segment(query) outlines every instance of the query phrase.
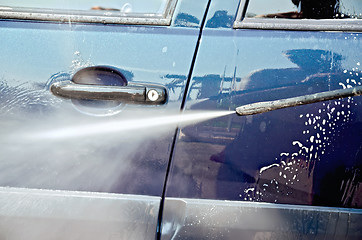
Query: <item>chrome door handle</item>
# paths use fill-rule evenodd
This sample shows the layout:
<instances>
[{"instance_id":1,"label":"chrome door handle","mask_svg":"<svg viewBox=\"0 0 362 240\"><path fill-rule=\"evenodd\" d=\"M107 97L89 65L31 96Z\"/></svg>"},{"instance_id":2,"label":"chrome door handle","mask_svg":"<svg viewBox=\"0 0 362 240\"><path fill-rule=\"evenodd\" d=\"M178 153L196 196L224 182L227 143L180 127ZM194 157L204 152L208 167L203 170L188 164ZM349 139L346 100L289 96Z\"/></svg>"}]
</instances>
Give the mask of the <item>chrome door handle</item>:
<instances>
[{"instance_id":1,"label":"chrome door handle","mask_svg":"<svg viewBox=\"0 0 362 240\"><path fill-rule=\"evenodd\" d=\"M150 84L129 84L125 86L113 86L99 85L77 84L71 81L66 81L64 82L59 82L51 84L50 91L55 95L64 98L76 99L85 100L108 100L119 101L123 103L144 104L157 105L161 105L166 103L167 93L166 89L162 86Z\"/></svg>"}]
</instances>

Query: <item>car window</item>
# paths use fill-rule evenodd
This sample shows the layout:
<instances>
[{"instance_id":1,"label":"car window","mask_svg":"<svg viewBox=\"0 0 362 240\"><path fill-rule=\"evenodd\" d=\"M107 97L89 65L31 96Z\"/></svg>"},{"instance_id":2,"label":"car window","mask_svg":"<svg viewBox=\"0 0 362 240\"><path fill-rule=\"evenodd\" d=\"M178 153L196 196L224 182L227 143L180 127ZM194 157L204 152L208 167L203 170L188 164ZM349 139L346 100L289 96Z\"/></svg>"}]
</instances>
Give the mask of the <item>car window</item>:
<instances>
[{"instance_id":1,"label":"car window","mask_svg":"<svg viewBox=\"0 0 362 240\"><path fill-rule=\"evenodd\" d=\"M140 0L109 0L105 1L95 0L84 0L72 1L68 0L62 1L32 0L34 1L20 0L15 1L9 0L2 0L1 3L2 6L16 7L35 8L61 9L70 10L102 10L117 11L129 13L131 12L142 13L162 13L168 0L138 1Z\"/></svg>"},{"instance_id":2,"label":"car window","mask_svg":"<svg viewBox=\"0 0 362 240\"><path fill-rule=\"evenodd\" d=\"M271 1L255 0L250 0L247 12L245 17L273 18L286 18L327 19L354 18L362 18L362 1L356 0L318 0L314 1L306 0L275 0Z\"/></svg>"},{"instance_id":3,"label":"car window","mask_svg":"<svg viewBox=\"0 0 362 240\"><path fill-rule=\"evenodd\" d=\"M274 13L279 14L285 12L297 12L298 10L298 6L294 5L292 1L290 0L281 0L267 1L257 0L255 1L251 0L249 3L247 11L246 17L266 17L271 16L268 14Z\"/></svg>"},{"instance_id":4,"label":"car window","mask_svg":"<svg viewBox=\"0 0 362 240\"><path fill-rule=\"evenodd\" d=\"M134 0L110 0L106 1L94 0L84 0L72 1L68 0L62 1L51 1L39 0L31 1L19 0L15 1L7 0L0 0L0 18L16 19L39 20L83 22L134 24L163 25L170 25L172 14L176 4L177 0L156 0L152 1Z\"/></svg>"},{"instance_id":5,"label":"car window","mask_svg":"<svg viewBox=\"0 0 362 240\"><path fill-rule=\"evenodd\" d=\"M339 6L339 10L341 14L341 17L348 17L362 19L362 1L358 0L341 0Z\"/></svg>"},{"instance_id":6,"label":"car window","mask_svg":"<svg viewBox=\"0 0 362 240\"><path fill-rule=\"evenodd\" d=\"M273 0L269 1L257 0L242 0L240 4L237 19L234 24L234 28L248 28L271 29L294 30L309 30L332 31L361 31L362 7L362 1L358 0L318 0L314 1L310 0ZM302 19L304 21L296 21Z\"/></svg>"}]
</instances>

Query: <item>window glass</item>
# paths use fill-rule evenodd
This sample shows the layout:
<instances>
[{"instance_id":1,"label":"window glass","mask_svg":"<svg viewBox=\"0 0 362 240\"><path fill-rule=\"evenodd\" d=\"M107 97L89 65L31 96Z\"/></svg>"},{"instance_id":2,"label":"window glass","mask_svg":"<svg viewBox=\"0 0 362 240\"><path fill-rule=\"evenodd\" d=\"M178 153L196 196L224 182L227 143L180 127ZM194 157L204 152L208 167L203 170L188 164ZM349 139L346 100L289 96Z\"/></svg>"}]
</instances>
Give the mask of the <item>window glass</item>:
<instances>
[{"instance_id":1,"label":"window glass","mask_svg":"<svg viewBox=\"0 0 362 240\"><path fill-rule=\"evenodd\" d=\"M339 5L339 9L341 16L342 17L346 17L357 18L362 19L362 0L341 0Z\"/></svg>"},{"instance_id":2,"label":"window glass","mask_svg":"<svg viewBox=\"0 0 362 240\"><path fill-rule=\"evenodd\" d=\"M299 19L303 18L310 19L328 19L351 18L357 18L362 19L362 0L267 0L249 0L248 9L247 7L246 17L253 18L294 18Z\"/></svg>"},{"instance_id":3,"label":"window glass","mask_svg":"<svg viewBox=\"0 0 362 240\"><path fill-rule=\"evenodd\" d=\"M266 17L265 15L269 13L279 13L293 11L297 11L297 7L293 4L291 0L275 0L271 1L259 0L250 0L249 2L247 14L246 16L249 17Z\"/></svg>"},{"instance_id":4,"label":"window glass","mask_svg":"<svg viewBox=\"0 0 362 240\"><path fill-rule=\"evenodd\" d=\"M68 10L82 10L86 11L90 10L101 11L116 11L126 13L163 13L167 4L168 0L146 0L142 1L138 0L108 0L104 1L100 0L79 0L75 1L69 0L61 0L63 1L55 0L0 0L0 5L2 8L7 7L14 7L37 8L49 9Z\"/></svg>"}]
</instances>

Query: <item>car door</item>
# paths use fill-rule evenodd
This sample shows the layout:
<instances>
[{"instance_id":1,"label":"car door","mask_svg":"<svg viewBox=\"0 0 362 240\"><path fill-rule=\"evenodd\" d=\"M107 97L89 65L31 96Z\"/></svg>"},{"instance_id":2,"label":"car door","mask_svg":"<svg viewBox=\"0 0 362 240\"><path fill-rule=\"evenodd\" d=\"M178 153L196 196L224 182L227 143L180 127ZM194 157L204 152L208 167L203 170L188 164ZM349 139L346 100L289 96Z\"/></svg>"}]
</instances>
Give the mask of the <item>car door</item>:
<instances>
[{"instance_id":1,"label":"car door","mask_svg":"<svg viewBox=\"0 0 362 240\"><path fill-rule=\"evenodd\" d=\"M207 1L173 0L141 1L10 1L2 0L0 4L0 193L0 239L155 239L162 193L176 127L175 120L164 123L163 119L179 112L184 95L187 77L180 79L174 76L188 76L192 62Z\"/></svg>"},{"instance_id":2,"label":"car door","mask_svg":"<svg viewBox=\"0 0 362 240\"><path fill-rule=\"evenodd\" d=\"M362 37L361 2L351 0L329 1L292 1L288 0L258 1L230 1L212 0L202 33L201 41L188 91L184 109L185 113L200 110L207 112L230 111L230 115L187 126L181 126L177 137L168 178L163 218L162 239L360 239L362 214L361 189L362 138L361 131L361 85Z\"/></svg>"}]
</instances>

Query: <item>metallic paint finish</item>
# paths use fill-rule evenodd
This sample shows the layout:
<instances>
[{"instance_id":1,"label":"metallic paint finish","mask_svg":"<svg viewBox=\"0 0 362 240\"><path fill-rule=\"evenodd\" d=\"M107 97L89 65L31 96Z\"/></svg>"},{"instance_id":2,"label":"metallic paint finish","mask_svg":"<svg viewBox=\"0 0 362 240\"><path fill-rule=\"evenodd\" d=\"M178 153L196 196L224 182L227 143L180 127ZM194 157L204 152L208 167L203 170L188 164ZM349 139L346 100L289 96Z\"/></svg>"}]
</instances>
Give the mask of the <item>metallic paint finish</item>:
<instances>
[{"instance_id":1,"label":"metallic paint finish","mask_svg":"<svg viewBox=\"0 0 362 240\"><path fill-rule=\"evenodd\" d=\"M11 188L0 188L0 238L12 240L25 239L37 240L66 239L130 239L134 240L143 239L154 239L154 232L156 228L157 219L160 197L99 193L43 190Z\"/></svg>"},{"instance_id":2,"label":"metallic paint finish","mask_svg":"<svg viewBox=\"0 0 362 240\"><path fill-rule=\"evenodd\" d=\"M158 116L174 111L178 112L185 98L185 112L196 110L232 110L242 105L357 87L362 84L361 58L362 38L358 32L336 32L233 29L240 0L212 0L200 40L200 28L208 1L179 0L169 26L141 26L67 22L43 22L5 19L0 21L0 111L0 184L3 204L0 208L0 226L7 230L6 235L18 239L17 230L29 223L32 229L42 231L42 226L54 223L47 218L60 215L55 224L70 220L75 226L76 239L86 231L76 217L84 215L86 229L96 230L88 237L123 238L155 238L157 221L162 219L162 236L166 239L200 239L204 238L227 239L246 238L287 239L302 236L320 238L345 236L356 240L361 237L360 224L362 202L361 179L362 153L362 97L352 97L273 111L250 116L241 117L234 114L188 126L179 126L179 131L161 128L122 134L93 136L88 138L33 142L13 133L66 127L75 123L81 126L94 126L100 119L114 121L125 119L136 112L149 113L157 109ZM138 84L144 82L166 86L169 101L163 106L136 106L126 105L116 109L106 107L102 118L86 111L79 111L73 102L55 97L48 91L51 85L70 80L75 73L84 67L106 65L119 69L129 83ZM107 231L98 230L92 224L95 217ZM170 160L169 176L163 200L163 188ZM161 200L165 201L163 218L159 214ZM115 228L125 226L114 235L109 235ZM117 223L107 226L109 216ZM87 211L91 208L97 209L97 215ZM20 216L21 221L13 220L13 215ZM132 228L135 221L140 228ZM103 212L109 205L112 210ZM68 206L72 211L66 214Z\"/></svg>"},{"instance_id":3,"label":"metallic paint finish","mask_svg":"<svg viewBox=\"0 0 362 240\"><path fill-rule=\"evenodd\" d=\"M299 239L360 239L362 226L362 212L354 209L345 209L291 205L246 202L240 201L228 201L172 198L167 198L165 202L165 208L162 240L175 239L266 239L278 239L282 240Z\"/></svg>"},{"instance_id":4,"label":"metallic paint finish","mask_svg":"<svg viewBox=\"0 0 362 240\"><path fill-rule=\"evenodd\" d=\"M171 197L231 200L351 208L362 208L361 182L362 146L361 97L353 97L285 109L244 117L228 116L198 124L180 128L171 167L166 196ZM322 32L232 29L233 9L237 9L238 2L213 1L208 16L206 27L203 32L201 43L187 98L185 111L198 109L219 110L232 110L239 106L259 102L272 101L323 92L358 87L362 84L361 57L361 34L351 32Z\"/></svg>"},{"instance_id":5,"label":"metallic paint finish","mask_svg":"<svg viewBox=\"0 0 362 240\"><path fill-rule=\"evenodd\" d=\"M181 74L188 74L199 33L199 29L171 25L170 27L158 26L148 26L85 24L71 22L61 23L8 20L1 20L0 25L0 47L2 51L0 58L0 87L1 93L0 114L1 130L0 185L5 186L76 191L101 192L161 196L170 152L170 147L174 134L174 130L160 128L160 133L155 135L153 129L125 134L97 136L87 139L72 139L55 142L50 141L28 142L20 136L12 142L8 136L21 129L25 132L36 129L41 132L50 129L72 126L77 122L86 126L95 122L121 120L131 116L138 108L142 112L151 111L154 107L159 117L174 111L179 111L187 80L171 79L165 76ZM98 106L94 106L97 112L91 110L93 102L87 109L81 108L72 101L55 97L50 93L49 88L53 83L69 81L76 72L89 66L106 66L116 67L125 77L129 84L146 83L165 86L168 92L168 103L163 106L122 105L122 108L106 107L101 112L101 119L98 115ZM189 0L178 1L174 16L184 13L200 18L204 13L206 1L199 1L196 6ZM178 89L173 88L177 83Z\"/></svg>"}]
</instances>

